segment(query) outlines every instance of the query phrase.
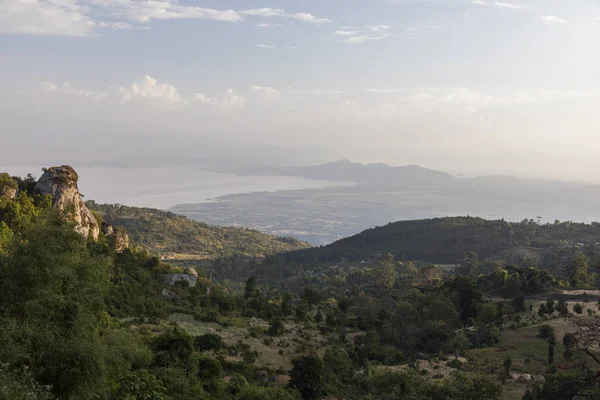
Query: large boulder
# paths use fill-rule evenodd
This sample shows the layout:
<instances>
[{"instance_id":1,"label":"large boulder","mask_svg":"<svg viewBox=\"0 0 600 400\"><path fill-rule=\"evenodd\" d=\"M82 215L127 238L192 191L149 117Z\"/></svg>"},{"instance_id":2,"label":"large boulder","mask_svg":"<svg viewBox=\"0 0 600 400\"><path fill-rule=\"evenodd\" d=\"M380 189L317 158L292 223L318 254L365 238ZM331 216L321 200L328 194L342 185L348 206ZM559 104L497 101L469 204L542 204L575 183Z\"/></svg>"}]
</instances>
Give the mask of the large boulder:
<instances>
[{"instance_id":1,"label":"large boulder","mask_svg":"<svg viewBox=\"0 0 600 400\"><path fill-rule=\"evenodd\" d=\"M127 235L126 231L121 228L115 228L110 224L102 220L101 229L102 233L107 237L112 238L116 252L121 253L130 246L129 236Z\"/></svg>"},{"instance_id":2,"label":"large boulder","mask_svg":"<svg viewBox=\"0 0 600 400\"><path fill-rule=\"evenodd\" d=\"M100 229L98 222L93 214L85 205L78 188L78 176L75 170L70 166L64 165L46 169L34 188L34 193L46 195L51 195L53 206L68 215L76 223L76 231L86 238L90 237L96 241L99 235Z\"/></svg>"},{"instance_id":3,"label":"large boulder","mask_svg":"<svg viewBox=\"0 0 600 400\"><path fill-rule=\"evenodd\" d=\"M165 283L169 285L173 285L178 282L187 282L188 287L195 287L197 283L197 271L189 267L185 269L185 273L178 273L166 275L165 279Z\"/></svg>"}]
</instances>

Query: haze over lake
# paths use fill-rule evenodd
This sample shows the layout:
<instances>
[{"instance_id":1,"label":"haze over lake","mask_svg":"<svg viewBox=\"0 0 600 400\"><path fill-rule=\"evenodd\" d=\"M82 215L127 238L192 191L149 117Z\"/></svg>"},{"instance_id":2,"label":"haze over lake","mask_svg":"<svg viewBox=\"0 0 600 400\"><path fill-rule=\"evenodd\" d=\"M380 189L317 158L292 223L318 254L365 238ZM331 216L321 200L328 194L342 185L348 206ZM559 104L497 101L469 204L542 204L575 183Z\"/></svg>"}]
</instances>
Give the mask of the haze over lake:
<instances>
[{"instance_id":1,"label":"haze over lake","mask_svg":"<svg viewBox=\"0 0 600 400\"><path fill-rule=\"evenodd\" d=\"M79 187L86 200L91 199L99 203L122 204L132 206L167 209L178 204L208 202L218 197L230 194L300 189L315 189L331 186L342 186L348 183L308 179L298 177L276 176L240 176L229 173L214 173L191 167L129 168L89 167L80 167L73 165L79 173ZM5 171L12 175L24 176L29 172L38 177L42 174L41 166L25 165L0 166L0 171Z\"/></svg>"}]
</instances>

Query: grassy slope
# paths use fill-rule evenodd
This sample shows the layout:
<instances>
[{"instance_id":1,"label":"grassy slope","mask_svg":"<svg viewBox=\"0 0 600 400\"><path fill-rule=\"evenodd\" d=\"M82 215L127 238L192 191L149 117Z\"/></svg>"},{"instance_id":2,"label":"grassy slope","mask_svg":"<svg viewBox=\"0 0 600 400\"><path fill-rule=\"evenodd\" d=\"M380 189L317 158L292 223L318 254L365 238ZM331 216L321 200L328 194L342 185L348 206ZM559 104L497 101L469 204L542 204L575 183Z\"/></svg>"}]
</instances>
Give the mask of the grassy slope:
<instances>
[{"instance_id":1,"label":"grassy slope","mask_svg":"<svg viewBox=\"0 0 600 400\"><path fill-rule=\"evenodd\" d=\"M114 226L124 227L133 241L153 254L169 254L173 253L201 258L211 258L236 256L257 257L294 250L308 248L309 244L292 238L282 238L269 235L250 229L213 226L190 220L172 213L155 209L131 207L115 205L99 205L88 201L88 208L98 212L104 220Z\"/></svg>"}]
</instances>

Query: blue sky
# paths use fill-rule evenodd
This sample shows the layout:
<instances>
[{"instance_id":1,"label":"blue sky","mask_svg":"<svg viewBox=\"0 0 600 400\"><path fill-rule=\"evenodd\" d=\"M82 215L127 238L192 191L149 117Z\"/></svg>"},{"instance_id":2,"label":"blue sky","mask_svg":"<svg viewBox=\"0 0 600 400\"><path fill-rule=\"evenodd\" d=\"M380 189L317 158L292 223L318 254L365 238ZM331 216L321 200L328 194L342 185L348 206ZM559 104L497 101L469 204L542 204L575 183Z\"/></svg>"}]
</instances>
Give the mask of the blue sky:
<instances>
[{"instance_id":1,"label":"blue sky","mask_svg":"<svg viewBox=\"0 0 600 400\"><path fill-rule=\"evenodd\" d=\"M588 171L598 168L592 159L600 146L598 134L600 95L600 2L593 0L391 0L274 0L270 1L134 0L1 0L0 11L0 109L32 113L47 113L58 119L105 120L156 133L212 134L230 140L262 141L283 146L321 147L330 158L347 157L363 161L384 161L394 164L412 163L454 170L501 172L519 170L531 174L553 174L597 179ZM577 158L570 170L562 161Z\"/></svg>"}]
</instances>

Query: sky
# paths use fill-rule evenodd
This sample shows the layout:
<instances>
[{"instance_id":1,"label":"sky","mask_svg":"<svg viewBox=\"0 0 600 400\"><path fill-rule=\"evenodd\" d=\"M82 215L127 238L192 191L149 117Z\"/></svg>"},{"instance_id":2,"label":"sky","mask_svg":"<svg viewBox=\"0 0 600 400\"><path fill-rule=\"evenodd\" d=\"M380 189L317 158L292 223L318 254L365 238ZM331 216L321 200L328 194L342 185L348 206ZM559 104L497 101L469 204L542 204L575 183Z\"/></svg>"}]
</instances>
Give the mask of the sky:
<instances>
[{"instance_id":1,"label":"sky","mask_svg":"<svg viewBox=\"0 0 600 400\"><path fill-rule=\"evenodd\" d=\"M599 0L222 0L0 0L0 113L6 129L0 132L11 163L25 143L31 155L42 157L47 151L41 144L60 138L65 126L78 127L74 150L84 149L91 159L98 154L84 144L108 131L113 137L102 149L106 154L119 146L113 136L130 134L171 136L182 135L213 138L222 142L312 152L324 161L345 158L363 162L383 161L395 165L416 164L460 174L515 173L520 175L600 181L600 170L597 155L600 145L600 9Z\"/></svg>"}]
</instances>

